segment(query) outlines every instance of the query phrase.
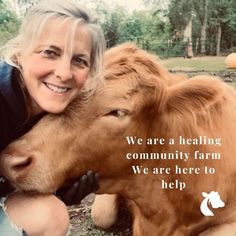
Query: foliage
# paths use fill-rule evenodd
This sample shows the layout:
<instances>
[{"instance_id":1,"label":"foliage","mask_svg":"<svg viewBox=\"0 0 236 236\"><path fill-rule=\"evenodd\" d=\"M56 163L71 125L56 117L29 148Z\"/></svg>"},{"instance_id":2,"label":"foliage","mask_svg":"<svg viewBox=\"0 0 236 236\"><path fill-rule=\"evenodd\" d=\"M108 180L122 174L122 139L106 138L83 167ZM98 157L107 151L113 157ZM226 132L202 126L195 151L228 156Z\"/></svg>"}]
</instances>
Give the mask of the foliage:
<instances>
[{"instance_id":1,"label":"foliage","mask_svg":"<svg viewBox=\"0 0 236 236\"><path fill-rule=\"evenodd\" d=\"M197 46L196 44L197 40L206 40L207 52L209 54L215 54L217 44L219 43L222 50L227 51L236 46L236 42L235 38L236 34L236 0L208 0L207 17L206 38L201 39L201 28L203 23L204 15L204 8L206 0L171 0L169 8L168 16L170 20L172 30L176 29L181 32L184 28L191 14L192 14L193 18L193 31L192 38L197 50ZM221 28L221 31L218 29ZM199 51L195 51L196 53Z\"/></svg>"},{"instance_id":2,"label":"foliage","mask_svg":"<svg viewBox=\"0 0 236 236\"><path fill-rule=\"evenodd\" d=\"M236 11L235 13L236 5L236 1L234 0L217 0L212 2L211 1L210 17L209 21L212 23L209 26L210 33L211 32L216 32L218 26L221 25L222 29L222 42L221 47L226 48L224 49L229 49L235 45L236 47L236 42L235 38L236 34Z\"/></svg>"},{"instance_id":3,"label":"foliage","mask_svg":"<svg viewBox=\"0 0 236 236\"><path fill-rule=\"evenodd\" d=\"M0 46L2 46L5 42L13 37L17 33L20 23L20 21L14 12L10 11L7 7L7 6L3 0L0 0Z\"/></svg>"},{"instance_id":4,"label":"foliage","mask_svg":"<svg viewBox=\"0 0 236 236\"><path fill-rule=\"evenodd\" d=\"M108 48L120 43L127 41L133 41L145 49L156 53L162 56L183 56L186 45L183 41L183 34L181 35L192 15L192 43L195 56L199 51L201 41L204 18L204 8L206 1L208 2L207 14L206 35L206 54L215 54L217 45L220 45L222 51L227 53L236 49L236 0L143 0L147 10L129 12L123 7L119 6L114 3L113 5L109 4L104 0L97 1L93 0L88 1L84 0L76 0L89 8L94 10L98 16L98 20L103 29L107 43ZM18 30L20 21L14 9L9 7L10 0L0 0L0 44L1 44L16 34ZM27 8L39 0L15 0L22 16ZM179 33L178 37L174 37L176 32ZM219 28L222 32L219 36Z\"/></svg>"},{"instance_id":5,"label":"foliage","mask_svg":"<svg viewBox=\"0 0 236 236\"><path fill-rule=\"evenodd\" d=\"M180 0L171 0L169 8L169 12L168 16L170 20L173 30L176 29L182 31L184 30L192 13L193 6L192 1Z\"/></svg>"}]
</instances>

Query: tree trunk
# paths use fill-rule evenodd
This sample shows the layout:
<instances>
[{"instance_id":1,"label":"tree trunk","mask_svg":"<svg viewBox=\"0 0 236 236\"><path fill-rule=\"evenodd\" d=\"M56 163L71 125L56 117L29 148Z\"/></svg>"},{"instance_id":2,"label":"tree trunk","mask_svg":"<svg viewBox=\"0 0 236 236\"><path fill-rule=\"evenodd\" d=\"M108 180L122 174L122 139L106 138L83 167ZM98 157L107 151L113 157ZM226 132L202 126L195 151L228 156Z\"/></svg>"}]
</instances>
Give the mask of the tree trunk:
<instances>
[{"instance_id":1,"label":"tree trunk","mask_svg":"<svg viewBox=\"0 0 236 236\"><path fill-rule=\"evenodd\" d=\"M199 38L196 39L195 50L195 54L198 54L199 50Z\"/></svg>"},{"instance_id":2,"label":"tree trunk","mask_svg":"<svg viewBox=\"0 0 236 236\"><path fill-rule=\"evenodd\" d=\"M217 42L216 51L216 55L219 56L220 54L220 48L221 42L222 28L220 23L219 22L218 28L216 42Z\"/></svg>"},{"instance_id":3,"label":"tree trunk","mask_svg":"<svg viewBox=\"0 0 236 236\"><path fill-rule=\"evenodd\" d=\"M184 33L184 41L187 42L189 41L192 42L192 12L191 15L187 24L187 27L186 25L183 35Z\"/></svg>"},{"instance_id":4,"label":"tree trunk","mask_svg":"<svg viewBox=\"0 0 236 236\"><path fill-rule=\"evenodd\" d=\"M201 28L201 42L200 53L202 54L206 54L206 30L207 26L208 10L208 0L205 0L204 9L204 15L203 22Z\"/></svg>"}]
</instances>

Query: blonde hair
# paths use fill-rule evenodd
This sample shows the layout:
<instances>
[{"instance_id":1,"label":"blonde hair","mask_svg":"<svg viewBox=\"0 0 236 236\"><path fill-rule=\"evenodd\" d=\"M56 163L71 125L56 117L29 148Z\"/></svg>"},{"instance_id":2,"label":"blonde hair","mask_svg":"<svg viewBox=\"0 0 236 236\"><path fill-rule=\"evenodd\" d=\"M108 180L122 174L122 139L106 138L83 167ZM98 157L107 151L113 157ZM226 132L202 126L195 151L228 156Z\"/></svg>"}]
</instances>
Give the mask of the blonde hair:
<instances>
[{"instance_id":1,"label":"blonde hair","mask_svg":"<svg viewBox=\"0 0 236 236\"><path fill-rule=\"evenodd\" d=\"M105 49L105 41L103 33L100 26L96 24L90 16L87 10L83 6L79 5L71 0L43 0L31 8L27 13L23 21L18 35L7 43L1 50L1 55L3 60L5 60L9 64L19 69L21 69L19 64L17 60L17 56L23 51L32 51L35 44L40 37L44 27L48 20L52 18L60 18L64 20L74 20L76 24L73 26L76 26L81 23L86 26L87 29L91 36L92 41L91 62L90 77L95 78L100 77L102 69L103 61L103 56Z\"/></svg>"}]
</instances>

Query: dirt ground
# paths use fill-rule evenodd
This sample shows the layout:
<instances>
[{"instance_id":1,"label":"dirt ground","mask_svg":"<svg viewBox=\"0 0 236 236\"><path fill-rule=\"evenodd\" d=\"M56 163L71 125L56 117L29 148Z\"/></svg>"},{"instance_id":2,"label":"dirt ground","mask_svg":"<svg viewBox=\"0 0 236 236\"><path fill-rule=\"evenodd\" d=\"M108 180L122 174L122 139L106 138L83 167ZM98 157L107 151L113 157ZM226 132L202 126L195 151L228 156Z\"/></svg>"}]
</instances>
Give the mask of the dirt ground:
<instances>
[{"instance_id":1,"label":"dirt ground","mask_svg":"<svg viewBox=\"0 0 236 236\"><path fill-rule=\"evenodd\" d=\"M112 228L107 231L102 230L96 227L93 223L91 217L91 206L94 198L94 194L91 194L85 198L78 206L73 206L68 208L70 216L70 220L72 227L71 233L70 236L131 236L132 234L131 228L132 222L132 218L126 206L121 207L118 218L117 222Z\"/></svg>"}]
</instances>

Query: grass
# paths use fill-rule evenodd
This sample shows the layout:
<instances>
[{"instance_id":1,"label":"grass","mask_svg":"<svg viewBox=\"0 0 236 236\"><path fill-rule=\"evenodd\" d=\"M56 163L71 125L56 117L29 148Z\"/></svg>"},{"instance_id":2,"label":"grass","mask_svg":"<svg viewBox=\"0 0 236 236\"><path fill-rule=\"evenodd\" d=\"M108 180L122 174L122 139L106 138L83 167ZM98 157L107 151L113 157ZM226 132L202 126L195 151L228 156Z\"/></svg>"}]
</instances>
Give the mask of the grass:
<instances>
[{"instance_id":1,"label":"grass","mask_svg":"<svg viewBox=\"0 0 236 236\"><path fill-rule=\"evenodd\" d=\"M227 70L225 63L225 57L195 57L190 59L178 58L180 57L176 58L171 58L164 60L163 59L163 63L168 69L177 70L186 70L184 71L197 70L216 71Z\"/></svg>"},{"instance_id":2,"label":"grass","mask_svg":"<svg viewBox=\"0 0 236 236\"><path fill-rule=\"evenodd\" d=\"M231 73L232 79L232 81L228 84L236 88L236 69L227 69L225 63L225 58L227 57L217 57L209 56L207 57L196 57L189 59L185 59L182 57L170 58L163 60L162 61L164 66L173 71L180 71L187 74L191 77L198 74L206 74L215 75L223 78L222 75L226 73Z\"/></svg>"}]
</instances>

